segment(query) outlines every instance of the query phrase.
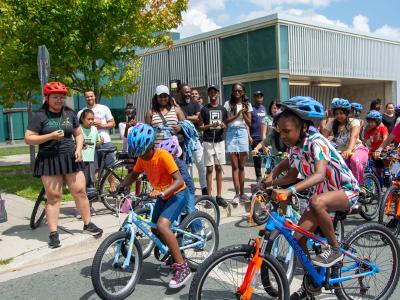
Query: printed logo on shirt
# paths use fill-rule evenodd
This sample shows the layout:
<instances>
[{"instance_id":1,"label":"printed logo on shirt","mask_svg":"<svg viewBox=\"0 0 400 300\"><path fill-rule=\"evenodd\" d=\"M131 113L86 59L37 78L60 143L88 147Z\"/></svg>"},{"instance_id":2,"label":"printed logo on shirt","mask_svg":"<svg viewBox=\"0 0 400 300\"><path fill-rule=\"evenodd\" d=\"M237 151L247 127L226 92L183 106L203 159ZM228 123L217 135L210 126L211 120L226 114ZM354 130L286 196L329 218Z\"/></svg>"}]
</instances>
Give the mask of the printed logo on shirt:
<instances>
[{"instance_id":1,"label":"printed logo on shirt","mask_svg":"<svg viewBox=\"0 0 400 300\"><path fill-rule=\"evenodd\" d=\"M221 112L221 111L217 110L219 111L210 111L210 122L211 124L218 123L222 121Z\"/></svg>"}]
</instances>

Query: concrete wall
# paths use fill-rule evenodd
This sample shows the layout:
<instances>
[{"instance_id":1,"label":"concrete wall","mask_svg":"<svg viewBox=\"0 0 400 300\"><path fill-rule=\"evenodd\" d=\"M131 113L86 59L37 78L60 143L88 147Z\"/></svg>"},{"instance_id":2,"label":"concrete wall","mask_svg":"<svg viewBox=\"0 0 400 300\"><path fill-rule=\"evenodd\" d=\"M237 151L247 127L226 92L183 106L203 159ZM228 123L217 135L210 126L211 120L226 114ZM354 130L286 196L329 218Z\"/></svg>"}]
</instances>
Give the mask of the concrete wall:
<instances>
[{"instance_id":1,"label":"concrete wall","mask_svg":"<svg viewBox=\"0 0 400 300\"><path fill-rule=\"evenodd\" d=\"M390 102L396 102L395 82L382 82L378 83L374 83L351 85L345 85L339 88L338 89L338 97L349 99L351 101L355 101L360 103L364 105L364 110L362 116L366 115L369 110L370 105L371 101L378 98L382 100L383 104ZM384 111L381 109L382 113Z\"/></svg>"}]
</instances>

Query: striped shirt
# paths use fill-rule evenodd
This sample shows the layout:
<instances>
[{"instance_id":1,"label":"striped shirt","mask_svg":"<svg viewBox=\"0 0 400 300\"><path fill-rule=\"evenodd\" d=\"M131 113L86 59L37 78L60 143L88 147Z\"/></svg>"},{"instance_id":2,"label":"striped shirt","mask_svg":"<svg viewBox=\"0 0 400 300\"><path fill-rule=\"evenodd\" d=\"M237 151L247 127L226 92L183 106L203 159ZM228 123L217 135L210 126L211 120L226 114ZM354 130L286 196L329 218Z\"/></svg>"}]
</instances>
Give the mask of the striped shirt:
<instances>
[{"instance_id":1,"label":"striped shirt","mask_svg":"<svg viewBox=\"0 0 400 300\"><path fill-rule=\"evenodd\" d=\"M152 110L152 115L151 126L156 129L160 126L165 125L169 127L173 125L178 125L178 118L175 107L173 105L171 109L164 115L165 123L167 124L164 124L163 120L161 117L159 112L153 111ZM166 139L164 137L164 132L157 130L156 131L155 138L156 138L155 142Z\"/></svg>"}]
</instances>

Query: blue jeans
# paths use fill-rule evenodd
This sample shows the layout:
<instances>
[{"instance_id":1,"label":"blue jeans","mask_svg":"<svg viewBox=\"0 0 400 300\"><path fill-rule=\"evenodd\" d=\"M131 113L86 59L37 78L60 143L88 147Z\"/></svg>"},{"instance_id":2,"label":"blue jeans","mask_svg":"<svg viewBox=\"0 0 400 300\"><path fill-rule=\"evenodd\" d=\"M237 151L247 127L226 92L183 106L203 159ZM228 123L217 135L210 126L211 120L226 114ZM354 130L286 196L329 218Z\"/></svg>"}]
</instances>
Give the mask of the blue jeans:
<instances>
[{"instance_id":1,"label":"blue jeans","mask_svg":"<svg viewBox=\"0 0 400 300\"><path fill-rule=\"evenodd\" d=\"M195 212L196 211L195 206L195 194L193 193L188 193L189 195L187 203L185 207L185 209L188 215ZM198 220L193 221L190 227L192 233L198 233L202 228L203 230L203 224L202 226L201 220L197 219Z\"/></svg>"}]
</instances>

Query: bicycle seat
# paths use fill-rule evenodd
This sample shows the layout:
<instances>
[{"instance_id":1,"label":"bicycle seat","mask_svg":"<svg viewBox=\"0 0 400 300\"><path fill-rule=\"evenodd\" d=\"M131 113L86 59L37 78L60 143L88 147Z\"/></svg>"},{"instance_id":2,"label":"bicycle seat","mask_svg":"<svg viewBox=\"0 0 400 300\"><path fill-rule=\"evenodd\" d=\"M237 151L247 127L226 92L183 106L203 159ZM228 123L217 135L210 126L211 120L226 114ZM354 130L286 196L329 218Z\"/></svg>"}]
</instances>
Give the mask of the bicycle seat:
<instances>
[{"instance_id":1,"label":"bicycle seat","mask_svg":"<svg viewBox=\"0 0 400 300\"><path fill-rule=\"evenodd\" d=\"M124 152L118 151L116 155L117 159L118 160L122 160L131 158L129 156L129 153L128 152Z\"/></svg>"},{"instance_id":2,"label":"bicycle seat","mask_svg":"<svg viewBox=\"0 0 400 300\"><path fill-rule=\"evenodd\" d=\"M99 153L103 153L106 154L115 152L116 150L117 152L117 148L116 147L112 147L112 148L101 149L95 150Z\"/></svg>"}]
</instances>

